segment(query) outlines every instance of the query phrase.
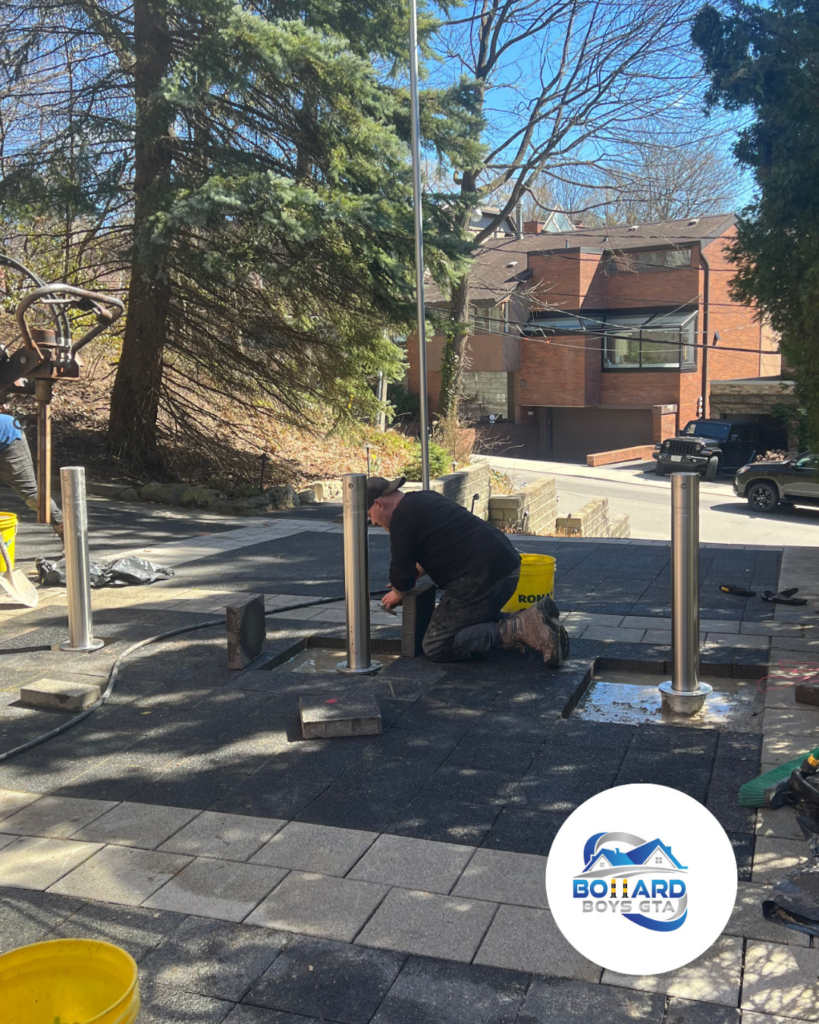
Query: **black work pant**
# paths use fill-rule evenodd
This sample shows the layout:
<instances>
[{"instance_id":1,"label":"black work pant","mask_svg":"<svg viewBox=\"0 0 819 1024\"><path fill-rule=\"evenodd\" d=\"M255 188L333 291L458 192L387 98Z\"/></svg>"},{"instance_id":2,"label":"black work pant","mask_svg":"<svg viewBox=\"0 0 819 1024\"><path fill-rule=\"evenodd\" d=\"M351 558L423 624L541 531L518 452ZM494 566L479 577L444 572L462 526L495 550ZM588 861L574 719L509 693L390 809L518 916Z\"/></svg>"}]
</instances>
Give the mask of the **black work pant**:
<instances>
[{"instance_id":1,"label":"black work pant","mask_svg":"<svg viewBox=\"0 0 819 1024\"><path fill-rule=\"evenodd\" d=\"M466 576L454 581L446 587L433 615L422 644L425 655L432 661L463 661L475 654L482 654L502 644L497 624L503 616L501 610L517 589L520 567L500 579L482 575Z\"/></svg>"},{"instance_id":2,"label":"black work pant","mask_svg":"<svg viewBox=\"0 0 819 1024\"><path fill-rule=\"evenodd\" d=\"M13 441L6 447L0 450L0 484L8 486L25 502L28 507L36 511L38 507L38 492L36 476L31 455L25 436ZM62 524L63 518L60 508L52 498L50 503L52 523Z\"/></svg>"}]
</instances>

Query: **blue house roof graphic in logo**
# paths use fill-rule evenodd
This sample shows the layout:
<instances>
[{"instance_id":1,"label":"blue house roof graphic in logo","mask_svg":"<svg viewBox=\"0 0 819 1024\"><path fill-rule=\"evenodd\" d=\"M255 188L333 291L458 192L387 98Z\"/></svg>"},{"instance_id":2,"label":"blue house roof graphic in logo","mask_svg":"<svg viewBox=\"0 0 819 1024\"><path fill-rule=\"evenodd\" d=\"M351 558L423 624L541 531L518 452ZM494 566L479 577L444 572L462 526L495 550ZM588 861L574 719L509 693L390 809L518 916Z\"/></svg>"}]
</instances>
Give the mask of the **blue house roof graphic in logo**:
<instances>
[{"instance_id":1,"label":"blue house roof graphic in logo","mask_svg":"<svg viewBox=\"0 0 819 1024\"><path fill-rule=\"evenodd\" d=\"M651 872L683 872L687 870L674 855L670 847L657 838L647 841L622 833L599 833L589 838L584 847L584 868L577 877L605 877L611 875L627 875L647 870ZM613 847L604 844L616 840L620 840L634 845L632 849L622 852L619 846Z\"/></svg>"}]
</instances>

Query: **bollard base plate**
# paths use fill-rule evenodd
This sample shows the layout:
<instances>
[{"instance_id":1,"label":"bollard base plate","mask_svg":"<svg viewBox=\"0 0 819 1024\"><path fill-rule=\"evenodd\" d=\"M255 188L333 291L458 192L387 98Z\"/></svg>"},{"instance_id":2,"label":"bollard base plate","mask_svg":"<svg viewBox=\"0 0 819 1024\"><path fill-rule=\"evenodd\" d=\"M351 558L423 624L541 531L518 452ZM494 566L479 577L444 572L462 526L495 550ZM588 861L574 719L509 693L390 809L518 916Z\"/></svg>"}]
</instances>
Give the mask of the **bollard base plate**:
<instances>
[{"instance_id":1,"label":"bollard base plate","mask_svg":"<svg viewBox=\"0 0 819 1024\"><path fill-rule=\"evenodd\" d=\"M663 707L676 714L689 715L694 715L702 710L707 696L713 692L713 688L708 684L700 682L698 690L692 691L682 691L674 689L672 680L660 682L659 687L662 697Z\"/></svg>"},{"instance_id":2,"label":"bollard base plate","mask_svg":"<svg viewBox=\"0 0 819 1024\"><path fill-rule=\"evenodd\" d=\"M76 646L72 646L70 640L63 641L59 645L59 650L66 652L86 653L96 651L105 646L105 640L95 638L91 638L87 645Z\"/></svg>"},{"instance_id":3,"label":"bollard base plate","mask_svg":"<svg viewBox=\"0 0 819 1024\"><path fill-rule=\"evenodd\" d=\"M346 660L336 664L336 671L343 674L360 675L373 675L382 669L382 663L372 660L368 666L360 668L350 668Z\"/></svg>"}]
</instances>

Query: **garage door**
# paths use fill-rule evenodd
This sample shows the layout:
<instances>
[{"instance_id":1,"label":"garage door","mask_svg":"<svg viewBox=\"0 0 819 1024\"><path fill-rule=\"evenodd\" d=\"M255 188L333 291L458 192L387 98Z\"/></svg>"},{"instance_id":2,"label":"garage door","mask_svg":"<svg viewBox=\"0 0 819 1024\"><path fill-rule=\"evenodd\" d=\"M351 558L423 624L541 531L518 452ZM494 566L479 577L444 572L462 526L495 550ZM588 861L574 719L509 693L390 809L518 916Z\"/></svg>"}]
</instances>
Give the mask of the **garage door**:
<instances>
[{"instance_id":1,"label":"garage door","mask_svg":"<svg viewBox=\"0 0 819 1024\"><path fill-rule=\"evenodd\" d=\"M612 410L593 408L552 408L551 413L552 433L551 458L584 461L588 454L653 443L652 409L639 409Z\"/></svg>"}]
</instances>

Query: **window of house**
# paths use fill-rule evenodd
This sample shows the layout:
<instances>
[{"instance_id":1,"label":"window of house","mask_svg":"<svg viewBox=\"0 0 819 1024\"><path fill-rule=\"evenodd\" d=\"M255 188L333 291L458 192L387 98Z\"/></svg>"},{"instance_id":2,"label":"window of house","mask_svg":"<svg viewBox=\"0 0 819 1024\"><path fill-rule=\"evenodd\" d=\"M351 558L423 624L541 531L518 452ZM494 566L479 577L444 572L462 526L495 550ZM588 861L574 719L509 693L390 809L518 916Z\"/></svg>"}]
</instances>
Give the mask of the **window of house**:
<instances>
[{"instance_id":1,"label":"window of house","mask_svg":"<svg viewBox=\"0 0 819 1024\"><path fill-rule=\"evenodd\" d=\"M609 273L641 272L662 269L671 269L691 267L691 247L685 248L635 252L612 252L606 263L607 269Z\"/></svg>"},{"instance_id":2,"label":"window of house","mask_svg":"<svg viewBox=\"0 0 819 1024\"><path fill-rule=\"evenodd\" d=\"M482 307L472 304L470 308L470 323L474 333L480 333L501 334L505 332L506 327L503 307L498 305Z\"/></svg>"},{"instance_id":3,"label":"window of house","mask_svg":"<svg viewBox=\"0 0 819 1024\"><path fill-rule=\"evenodd\" d=\"M603 357L604 368L610 370L639 370L692 369L696 367L695 328L696 318L693 314L677 316L630 317L607 321L604 338Z\"/></svg>"}]
</instances>

